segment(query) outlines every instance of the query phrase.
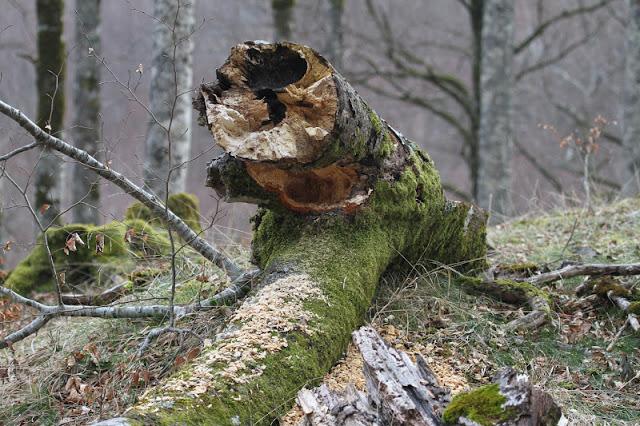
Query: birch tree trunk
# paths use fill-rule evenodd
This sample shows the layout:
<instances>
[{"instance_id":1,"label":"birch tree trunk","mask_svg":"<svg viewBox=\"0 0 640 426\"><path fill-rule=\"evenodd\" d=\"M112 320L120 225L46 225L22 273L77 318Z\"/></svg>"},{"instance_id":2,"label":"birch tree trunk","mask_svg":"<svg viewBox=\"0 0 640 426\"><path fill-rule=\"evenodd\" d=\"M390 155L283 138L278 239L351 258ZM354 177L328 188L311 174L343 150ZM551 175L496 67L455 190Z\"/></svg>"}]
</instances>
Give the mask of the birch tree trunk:
<instances>
[{"instance_id":1,"label":"birch tree trunk","mask_svg":"<svg viewBox=\"0 0 640 426\"><path fill-rule=\"evenodd\" d=\"M390 267L402 267L419 261L426 265L448 264L464 270L485 266L485 212L470 205L446 200L436 168L429 156L383 121L327 61L310 48L292 43L271 44L248 42L234 47L227 62L217 70L218 83L203 85L195 105L224 154L209 164L207 184L227 201L253 202L261 207L254 221L253 259L262 271L251 296L236 310L225 328L191 365L145 394L118 424L214 424L219 425L271 424L289 405L300 388L318 381L338 360L348 344L351 332L363 322L382 273Z\"/></svg>"},{"instance_id":2,"label":"birch tree trunk","mask_svg":"<svg viewBox=\"0 0 640 426\"><path fill-rule=\"evenodd\" d=\"M513 78L512 72L513 50L512 42L514 7L512 0L485 0L481 48L480 105L478 191L477 201L482 208L490 208L498 220L509 214L512 206L510 189L511 177L510 167L512 147L511 120L511 113Z\"/></svg>"},{"instance_id":3,"label":"birch tree trunk","mask_svg":"<svg viewBox=\"0 0 640 426\"><path fill-rule=\"evenodd\" d=\"M345 4L346 0L328 0L329 4L328 16L329 20L329 29L327 43L327 57L335 68L341 71L343 66L344 44L344 38L343 17Z\"/></svg>"},{"instance_id":4,"label":"birch tree trunk","mask_svg":"<svg viewBox=\"0 0 640 426\"><path fill-rule=\"evenodd\" d=\"M640 0L628 0L629 14L626 26L626 61L625 72L623 145L627 152L627 164L623 174L623 186L622 190L625 195L633 195L640 192Z\"/></svg>"},{"instance_id":5,"label":"birch tree trunk","mask_svg":"<svg viewBox=\"0 0 640 426\"><path fill-rule=\"evenodd\" d=\"M64 93L65 71L64 67L65 55L65 47L62 39L63 33L63 22L64 4L63 0L37 0L36 4L37 20L37 45L38 55L36 71L36 84L38 93L37 116L37 123L51 133L59 133L63 127L65 104ZM43 221L46 225L56 216L59 211L63 185L61 174L61 162L50 149L43 148L42 155L36 167L35 180L35 208L38 209L47 204L49 209L43 209Z\"/></svg>"},{"instance_id":6,"label":"birch tree trunk","mask_svg":"<svg viewBox=\"0 0 640 426\"><path fill-rule=\"evenodd\" d=\"M154 0L154 18L158 21L154 22L151 72L150 109L157 120L150 123L146 140L145 171L145 185L163 199L166 192L166 185L170 170L174 166L169 183L170 192L184 192L186 188L187 168L178 166L189 159L191 144L191 127L192 115L190 90L192 86L193 72L193 41L191 36L195 29L194 7L195 0Z\"/></svg>"},{"instance_id":7,"label":"birch tree trunk","mask_svg":"<svg viewBox=\"0 0 640 426\"><path fill-rule=\"evenodd\" d=\"M295 4L295 0L272 0L272 10L274 22L274 41L283 41L291 39L292 31L293 12Z\"/></svg>"},{"instance_id":8,"label":"birch tree trunk","mask_svg":"<svg viewBox=\"0 0 640 426\"><path fill-rule=\"evenodd\" d=\"M100 92L99 87L100 73L99 64L92 52L101 52L100 27L100 0L76 0L75 50L76 62L76 69L73 85L73 107L74 111L72 139L76 147L86 151L94 157L98 158L100 134ZM84 198L87 205L82 204L77 206L73 209L73 221L77 223L87 223L96 224L100 221L99 208L100 196L97 175L82 165L76 164L73 170L73 178L71 184L73 199L78 200Z\"/></svg>"}]
</instances>

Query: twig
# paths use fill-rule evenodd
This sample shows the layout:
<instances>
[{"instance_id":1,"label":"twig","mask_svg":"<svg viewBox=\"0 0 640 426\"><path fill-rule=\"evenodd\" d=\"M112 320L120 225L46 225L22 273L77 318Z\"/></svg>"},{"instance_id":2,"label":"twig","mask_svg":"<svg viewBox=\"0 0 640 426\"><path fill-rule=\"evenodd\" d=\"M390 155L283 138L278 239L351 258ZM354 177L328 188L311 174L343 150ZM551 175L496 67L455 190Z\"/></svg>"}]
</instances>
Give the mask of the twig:
<instances>
[{"instance_id":1,"label":"twig","mask_svg":"<svg viewBox=\"0 0 640 426\"><path fill-rule=\"evenodd\" d=\"M557 270L522 279L515 279L516 281L527 282L538 285L579 276L599 276L603 275L620 276L640 275L640 263L634 263L630 264L593 264L571 265L565 267Z\"/></svg>"},{"instance_id":2,"label":"twig","mask_svg":"<svg viewBox=\"0 0 640 426\"><path fill-rule=\"evenodd\" d=\"M149 331L146 336L143 342L136 353L138 357L142 356L149 346L153 340L159 337L164 334L170 333L174 333L180 335L187 334L191 334L196 337L202 342L202 338L198 334L191 330L187 329L183 329L169 326L170 327L155 328Z\"/></svg>"},{"instance_id":3,"label":"twig","mask_svg":"<svg viewBox=\"0 0 640 426\"><path fill-rule=\"evenodd\" d=\"M623 332L629 324L629 316L628 316L624 323L620 328L609 345L608 345L606 349L607 351L611 351Z\"/></svg>"}]
</instances>

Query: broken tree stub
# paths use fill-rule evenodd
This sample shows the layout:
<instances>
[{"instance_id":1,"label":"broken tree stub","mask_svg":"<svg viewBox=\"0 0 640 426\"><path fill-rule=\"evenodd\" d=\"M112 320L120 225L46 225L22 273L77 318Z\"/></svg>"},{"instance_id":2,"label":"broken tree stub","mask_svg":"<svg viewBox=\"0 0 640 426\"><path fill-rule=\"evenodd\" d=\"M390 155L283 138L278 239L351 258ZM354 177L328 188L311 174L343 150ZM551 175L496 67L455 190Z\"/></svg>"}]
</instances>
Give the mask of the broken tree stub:
<instances>
[{"instance_id":1,"label":"broken tree stub","mask_svg":"<svg viewBox=\"0 0 640 426\"><path fill-rule=\"evenodd\" d=\"M486 213L468 204L446 201L437 171L430 157L384 122L329 63L309 47L288 43L272 44L249 42L234 47L226 63L217 70L217 83L203 85L194 105L224 153L209 164L207 183L227 201L253 202L261 207L254 219L253 261L264 271L254 292L234 313L226 329L193 363L143 396L140 403L130 412L130 417L153 422L193 422L215 419L216 424L267 424L288 409L298 390L320 380L345 351L352 331L361 323L371 303L381 274L392 265L418 261L424 264L455 264L458 269L469 269L484 266Z\"/></svg>"}]
</instances>

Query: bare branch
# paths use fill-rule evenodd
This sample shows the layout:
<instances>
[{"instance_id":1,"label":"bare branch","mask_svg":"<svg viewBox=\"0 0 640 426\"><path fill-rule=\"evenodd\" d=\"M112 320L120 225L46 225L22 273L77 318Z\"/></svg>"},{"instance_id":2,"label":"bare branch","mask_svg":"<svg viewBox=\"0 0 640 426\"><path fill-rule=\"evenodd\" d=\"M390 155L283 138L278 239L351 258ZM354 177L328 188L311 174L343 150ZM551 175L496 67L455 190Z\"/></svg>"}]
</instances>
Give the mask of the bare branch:
<instances>
[{"instance_id":1,"label":"bare branch","mask_svg":"<svg viewBox=\"0 0 640 426\"><path fill-rule=\"evenodd\" d=\"M514 47L514 54L519 54L524 50L534 41L545 33L550 28L554 25L579 15L590 13L596 11L610 3L613 0L601 0L601 1L592 5L578 7L571 10L565 10L559 14L543 22L536 28L521 42Z\"/></svg>"},{"instance_id":2,"label":"bare branch","mask_svg":"<svg viewBox=\"0 0 640 426\"><path fill-rule=\"evenodd\" d=\"M538 285L579 276L600 276L604 275L619 276L623 276L640 275L640 263L634 263L630 264L593 264L571 265L565 267L557 270L537 275L524 279L518 281L526 281L532 284Z\"/></svg>"},{"instance_id":3,"label":"bare branch","mask_svg":"<svg viewBox=\"0 0 640 426\"><path fill-rule=\"evenodd\" d=\"M100 162L85 151L76 148L60 139L48 134L16 108L0 100L0 112L15 121L29 133L41 144L70 157L89 168L102 177L110 181L151 209L153 213L163 217L167 224L179 234L193 249L225 271L233 281L239 278L245 273L236 263L199 236L180 218L168 209L164 205L158 198L139 187L123 175L113 170L108 166Z\"/></svg>"},{"instance_id":4,"label":"bare branch","mask_svg":"<svg viewBox=\"0 0 640 426\"><path fill-rule=\"evenodd\" d=\"M6 161L15 156L19 154L30 150L37 147L38 146L38 142L33 142L33 143L20 147L2 156L0 156L0 161Z\"/></svg>"}]
</instances>

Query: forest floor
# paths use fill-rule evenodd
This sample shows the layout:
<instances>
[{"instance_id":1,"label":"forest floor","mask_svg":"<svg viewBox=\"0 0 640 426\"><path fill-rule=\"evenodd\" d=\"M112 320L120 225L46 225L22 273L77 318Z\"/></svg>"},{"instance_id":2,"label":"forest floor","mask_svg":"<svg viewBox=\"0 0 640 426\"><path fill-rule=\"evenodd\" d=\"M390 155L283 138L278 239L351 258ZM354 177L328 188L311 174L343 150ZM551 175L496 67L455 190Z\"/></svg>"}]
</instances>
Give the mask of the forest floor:
<instances>
[{"instance_id":1,"label":"forest floor","mask_svg":"<svg viewBox=\"0 0 640 426\"><path fill-rule=\"evenodd\" d=\"M454 394L489 382L500 367L510 366L529 375L534 383L547 391L559 402L571 424L640 424L640 336L627 329L616 340L616 336L626 317L605 299L590 303L576 302L575 289L583 278L564 280L544 288L553 298L553 321L537 330L519 334L505 331L505 324L523 315L523 309L480 296L466 294L456 282L456 274L447 266L411 265L411 275L386 274L368 319L390 344L409 353L421 353L439 378ZM84 319L56 319L36 336L0 353L0 424L81 424L120 413L149 385L175 371L199 353L200 347L214 337L233 307L198 314L184 322L204 339L162 335L140 359L134 355L148 330L160 324L147 321ZM616 263L637 262L640 256L640 198L595 208L591 213L582 209L566 210L521 218L489 229L490 263L535 262L540 268L556 269L565 261ZM198 264L185 259L178 285L180 301L184 303L206 295L223 285L219 272L204 270ZM363 389L362 363L355 348L351 347L345 357L324 379L331 388L342 388L350 382ZM0 336L29 318L30 312L0 300ZM134 296L138 302L150 294L167 291L166 273L151 274L144 293ZM167 268L166 262L156 260L137 265L137 271L161 271ZM293 424L300 414L291 400L293 410L282 419L282 424ZM637 285L640 281L637 277L624 280Z\"/></svg>"}]
</instances>

